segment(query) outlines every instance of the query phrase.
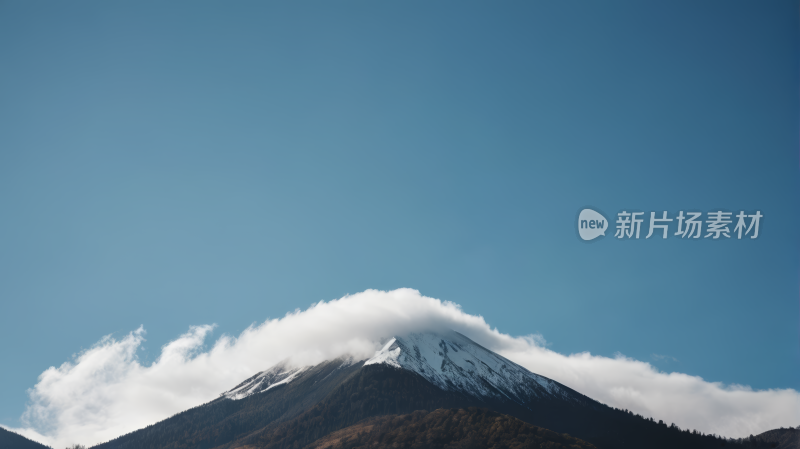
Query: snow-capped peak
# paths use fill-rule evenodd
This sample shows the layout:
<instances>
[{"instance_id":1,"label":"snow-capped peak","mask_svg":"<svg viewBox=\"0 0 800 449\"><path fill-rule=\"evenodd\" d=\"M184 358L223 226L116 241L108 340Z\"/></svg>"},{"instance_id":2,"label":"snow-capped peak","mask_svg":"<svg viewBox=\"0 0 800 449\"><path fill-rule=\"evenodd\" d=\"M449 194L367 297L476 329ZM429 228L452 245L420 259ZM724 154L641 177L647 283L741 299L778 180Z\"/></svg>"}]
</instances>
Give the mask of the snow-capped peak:
<instances>
[{"instance_id":1,"label":"snow-capped peak","mask_svg":"<svg viewBox=\"0 0 800 449\"><path fill-rule=\"evenodd\" d=\"M454 331L441 333L416 333L393 338L371 358L364 362L364 366L381 364L413 371L444 390L462 392L481 398L505 397L521 404L527 403L533 397L557 396L563 399L577 399L570 390L551 380L533 373L495 353L486 349L464 336Z\"/></svg>"},{"instance_id":2,"label":"snow-capped peak","mask_svg":"<svg viewBox=\"0 0 800 449\"><path fill-rule=\"evenodd\" d=\"M392 338L372 357L363 362L363 366L384 365L416 373L443 390L459 392L481 399L509 399L523 406L535 398L552 398L582 402L584 397L556 382L532 372L479 345L456 331L441 332L416 333ZM296 367L284 361L246 380L221 396L233 400L238 400L294 381L312 370L314 366ZM337 370L361 363L350 357L339 359Z\"/></svg>"}]
</instances>

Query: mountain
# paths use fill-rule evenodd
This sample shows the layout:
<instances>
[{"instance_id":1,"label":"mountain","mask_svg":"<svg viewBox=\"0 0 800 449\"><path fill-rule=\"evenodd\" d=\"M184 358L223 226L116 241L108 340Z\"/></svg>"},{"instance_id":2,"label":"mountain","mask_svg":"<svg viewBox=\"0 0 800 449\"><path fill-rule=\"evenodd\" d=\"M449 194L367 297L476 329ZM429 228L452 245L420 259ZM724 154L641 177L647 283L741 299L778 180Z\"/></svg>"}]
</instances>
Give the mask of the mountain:
<instances>
[{"instance_id":1,"label":"mountain","mask_svg":"<svg viewBox=\"0 0 800 449\"><path fill-rule=\"evenodd\" d=\"M599 403L555 381L533 373L454 331L396 336L371 358L359 361L352 358L341 358L312 366L298 367L284 362L251 377L211 402L178 414L161 422L97 446L103 449L228 449L241 448L300 449L332 434L376 417L392 415L412 415L416 411L477 408L492 411L561 434L569 434L602 449L621 448L708 448L741 446L731 441L693 433Z\"/></svg>"},{"instance_id":2,"label":"mountain","mask_svg":"<svg viewBox=\"0 0 800 449\"><path fill-rule=\"evenodd\" d=\"M48 447L28 439L16 433L4 429L0 426L0 449L49 449Z\"/></svg>"},{"instance_id":3,"label":"mountain","mask_svg":"<svg viewBox=\"0 0 800 449\"><path fill-rule=\"evenodd\" d=\"M800 449L800 428L796 429L795 428L785 429L781 428L768 431L750 438L754 443L766 447L785 449Z\"/></svg>"}]
</instances>

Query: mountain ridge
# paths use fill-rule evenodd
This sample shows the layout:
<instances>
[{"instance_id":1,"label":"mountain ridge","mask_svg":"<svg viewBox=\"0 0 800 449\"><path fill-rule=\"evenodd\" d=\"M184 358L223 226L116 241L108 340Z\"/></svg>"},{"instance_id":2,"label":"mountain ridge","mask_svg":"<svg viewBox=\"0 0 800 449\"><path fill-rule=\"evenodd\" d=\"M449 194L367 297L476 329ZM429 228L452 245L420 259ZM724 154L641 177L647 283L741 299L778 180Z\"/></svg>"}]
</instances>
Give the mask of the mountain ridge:
<instances>
[{"instance_id":1,"label":"mountain ridge","mask_svg":"<svg viewBox=\"0 0 800 449\"><path fill-rule=\"evenodd\" d=\"M0 428L0 449L52 449L49 447L27 438L15 432L7 430L1 427Z\"/></svg>"}]
</instances>

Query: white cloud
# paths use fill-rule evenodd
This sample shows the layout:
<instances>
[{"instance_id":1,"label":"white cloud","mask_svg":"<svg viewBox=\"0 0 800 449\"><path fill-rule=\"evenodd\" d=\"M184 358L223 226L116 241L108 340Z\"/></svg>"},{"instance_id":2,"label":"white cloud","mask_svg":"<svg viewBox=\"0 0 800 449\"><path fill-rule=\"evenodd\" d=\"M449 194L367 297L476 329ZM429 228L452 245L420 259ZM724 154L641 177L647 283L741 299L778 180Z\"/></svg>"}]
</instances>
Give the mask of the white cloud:
<instances>
[{"instance_id":1,"label":"white cloud","mask_svg":"<svg viewBox=\"0 0 800 449\"><path fill-rule=\"evenodd\" d=\"M539 374L547 376L604 403L700 431L738 437L800 422L800 394L792 389L754 391L748 387L710 382L687 374L661 372L649 364L620 356L611 359L586 353L563 355L546 348L541 336L512 337L489 327L482 317L465 314L457 304L423 296L411 288L385 292L372 290L315 305L248 328L237 337L223 335L208 349L203 343L214 326L196 326L162 348L159 358L151 364L143 366L135 356L144 339L144 330L140 328L119 340L104 336L95 346L57 368L53 366L41 374L38 382L30 391L31 402L23 417L24 429L11 429L56 448L75 443L94 445L161 420L176 413L211 400L248 377L290 356L298 364L316 363L348 353L363 357L370 356L387 337L416 331L451 328Z\"/></svg>"}]
</instances>

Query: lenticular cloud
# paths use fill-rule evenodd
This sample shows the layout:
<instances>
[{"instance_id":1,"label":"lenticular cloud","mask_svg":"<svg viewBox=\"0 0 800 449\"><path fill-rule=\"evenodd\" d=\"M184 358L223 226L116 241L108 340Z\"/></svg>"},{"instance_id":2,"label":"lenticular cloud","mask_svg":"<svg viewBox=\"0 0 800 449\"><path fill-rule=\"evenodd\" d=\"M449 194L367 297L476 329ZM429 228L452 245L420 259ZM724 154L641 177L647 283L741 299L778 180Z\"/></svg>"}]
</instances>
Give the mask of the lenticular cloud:
<instances>
[{"instance_id":1,"label":"lenticular cloud","mask_svg":"<svg viewBox=\"0 0 800 449\"><path fill-rule=\"evenodd\" d=\"M411 288L386 292L371 290L318 304L248 328L237 337L222 335L208 348L204 345L214 325L196 326L162 348L159 357L150 365L141 364L136 355L146 335L142 327L117 340L107 336L69 362L44 371L30 393L31 402L23 417L24 428L12 430L51 446L99 443L154 423L176 413L212 400L253 374L287 358L297 364L312 364L347 354L365 358L371 356L386 339L394 335L430 330L453 329L537 373L547 376L606 404L703 432L737 438L800 422L800 394L792 389L755 391L748 387L710 382L688 374L660 372L648 363L623 357L607 358L586 353L563 355L545 348L539 335L513 337L490 328L482 317L464 313L457 304L426 297Z\"/></svg>"}]
</instances>

